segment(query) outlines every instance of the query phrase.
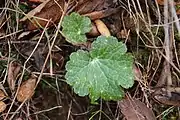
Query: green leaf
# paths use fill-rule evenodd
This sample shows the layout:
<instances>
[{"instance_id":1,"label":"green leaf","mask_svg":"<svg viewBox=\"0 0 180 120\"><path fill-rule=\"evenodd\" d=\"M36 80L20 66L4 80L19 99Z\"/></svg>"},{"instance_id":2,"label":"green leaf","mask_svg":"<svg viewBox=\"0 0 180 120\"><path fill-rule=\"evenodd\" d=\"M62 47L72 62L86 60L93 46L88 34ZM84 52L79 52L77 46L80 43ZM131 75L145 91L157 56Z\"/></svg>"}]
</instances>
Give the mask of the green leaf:
<instances>
[{"instance_id":1,"label":"green leaf","mask_svg":"<svg viewBox=\"0 0 180 120\"><path fill-rule=\"evenodd\" d=\"M62 32L66 38L68 42L75 44L86 42L87 40L85 33L89 32L91 29L91 20L87 17L81 16L77 13L73 13L69 16L65 16L62 22L62 28L63 26Z\"/></svg>"},{"instance_id":2,"label":"green leaf","mask_svg":"<svg viewBox=\"0 0 180 120\"><path fill-rule=\"evenodd\" d=\"M121 99L124 95L124 93L123 88L127 88L132 87L134 82L133 79L133 59L131 55L126 53L127 50L125 45L121 42L117 42L119 41L114 37L110 36L110 37L101 36L97 38L97 40L93 42L92 46L92 50L89 52L81 50L79 50L75 52L70 55L70 61L67 62L66 67L67 72L65 76L66 80L67 78L67 83L73 86L74 91L81 96L89 95L93 104L96 100L101 97L102 99L107 100L117 100Z\"/></svg>"}]
</instances>

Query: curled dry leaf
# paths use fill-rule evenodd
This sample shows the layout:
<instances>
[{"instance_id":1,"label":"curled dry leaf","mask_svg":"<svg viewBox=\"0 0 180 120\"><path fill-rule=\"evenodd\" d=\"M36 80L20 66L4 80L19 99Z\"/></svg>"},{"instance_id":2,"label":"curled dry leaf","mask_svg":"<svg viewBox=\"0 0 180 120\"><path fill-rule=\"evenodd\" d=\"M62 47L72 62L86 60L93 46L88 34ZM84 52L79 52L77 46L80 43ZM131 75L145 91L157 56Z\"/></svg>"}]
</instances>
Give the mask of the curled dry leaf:
<instances>
[{"instance_id":1,"label":"curled dry leaf","mask_svg":"<svg viewBox=\"0 0 180 120\"><path fill-rule=\"evenodd\" d=\"M110 36L110 32L106 25L105 26L104 22L98 19L99 20L96 20L94 21L98 30L100 33L102 35L107 37Z\"/></svg>"},{"instance_id":2,"label":"curled dry leaf","mask_svg":"<svg viewBox=\"0 0 180 120\"><path fill-rule=\"evenodd\" d=\"M6 96L2 90L0 90L0 100L3 100Z\"/></svg>"},{"instance_id":3,"label":"curled dry leaf","mask_svg":"<svg viewBox=\"0 0 180 120\"><path fill-rule=\"evenodd\" d=\"M13 62L10 62L8 69L8 78L7 79L9 86L10 89L13 90L15 89L15 86L16 78L19 72L21 67L20 64L17 63L17 62L11 61Z\"/></svg>"},{"instance_id":4,"label":"curled dry leaf","mask_svg":"<svg viewBox=\"0 0 180 120\"><path fill-rule=\"evenodd\" d=\"M28 100L32 97L34 93L34 89L36 84L36 78L33 77L31 78L26 81L24 81L20 87L20 88L17 95L17 99L20 103L21 102Z\"/></svg>"},{"instance_id":5,"label":"curled dry leaf","mask_svg":"<svg viewBox=\"0 0 180 120\"><path fill-rule=\"evenodd\" d=\"M146 108L148 107L143 103L140 101L136 99L131 98L129 99L125 99L121 101L119 101L119 104L121 111L124 115L127 120L156 120L156 118L154 114L150 108Z\"/></svg>"},{"instance_id":6,"label":"curled dry leaf","mask_svg":"<svg viewBox=\"0 0 180 120\"><path fill-rule=\"evenodd\" d=\"M6 108L7 105L2 101L0 101L0 112L3 112Z\"/></svg>"},{"instance_id":7,"label":"curled dry leaf","mask_svg":"<svg viewBox=\"0 0 180 120\"><path fill-rule=\"evenodd\" d=\"M95 24L92 22L92 27L91 31L87 33L90 37L91 36L95 37L100 35L100 34Z\"/></svg>"}]
</instances>

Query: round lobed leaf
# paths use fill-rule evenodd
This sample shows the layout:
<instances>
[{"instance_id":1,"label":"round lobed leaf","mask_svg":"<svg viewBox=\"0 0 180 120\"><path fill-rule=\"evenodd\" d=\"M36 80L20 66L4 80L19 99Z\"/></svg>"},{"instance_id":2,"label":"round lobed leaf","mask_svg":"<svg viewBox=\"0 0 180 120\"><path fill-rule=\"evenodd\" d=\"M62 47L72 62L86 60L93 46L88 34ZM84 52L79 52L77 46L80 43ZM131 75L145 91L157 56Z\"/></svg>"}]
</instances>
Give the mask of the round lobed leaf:
<instances>
[{"instance_id":1,"label":"round lobed leaf","mask_svg":"<svg viewBox=\"0 0 180 120\"><path fill-rule=\"evenodd\" d=\"M66 38L68 42L72 43L73 44L77 44L82 43L87 41L87 39L85 33L89 32L91 29L91 20L87 17L81 16L77 13L73 13L68 16L65 16L62 22L62 28L63 26L62 32Z\"/></svg>"},{"instance_id":2,"label":"round lobed leaf","mask_svg":"<svg viewBox=\"0 0 180 120\"><path fill-rule=\"evenodd\" d=\"M67 78L67 83L73 86L74 91L81 96L84 96L89 94L92 103L96 103L94 102L100 97L105 100L117 100L121 99L124 95L124 92L122 88L127 88L132 87L134 82L133 77L133 59L131 55L130 54L126 54L126 47L122 42L118 42L118 40L114 37L104 37L101 36L97 38L97 39L92 45L92 50L89 52L81 50L79 50L75 52L70 55L70 61L67 62L66 67L67 72L65 76L66 80Z\"/></svg>"}]
</instances>

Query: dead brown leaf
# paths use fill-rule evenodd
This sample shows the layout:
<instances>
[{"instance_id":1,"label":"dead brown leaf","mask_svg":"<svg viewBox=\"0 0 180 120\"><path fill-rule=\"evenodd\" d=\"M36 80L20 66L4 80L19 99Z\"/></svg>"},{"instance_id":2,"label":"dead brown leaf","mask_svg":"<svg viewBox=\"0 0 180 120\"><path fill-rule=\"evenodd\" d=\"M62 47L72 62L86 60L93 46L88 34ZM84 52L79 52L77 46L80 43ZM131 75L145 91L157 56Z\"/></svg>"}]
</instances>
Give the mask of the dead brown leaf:
<instances>
[{"instance_id":1,"label":"dead brown leaf","mask_svg":"<svg viewBox=\"0 0 180 120\"><path fill-rule=\"evenodd\" d=\"M17 96L17 100L20 102L21 102L31 99L32 95L33 96L36 83L36 78L32 77L30 78L22 83L22 84L19 89Z\"/></svg>"},{"instance_id":2,"label":"dead brown leaf","mask_svg":"<svg viewBox=\"0 0 180 120\"><path fill-rule=\"evenodd\" d=\"M2 101L0 101L0 113L4 111L5 110L7 105Z\"/></svg>"},{"instance_id":3,"label":"dead brown leaf","mask_svg":"<svg viewBox=\"0 0 180 120\"><path fill-rule=\"evenodd\" d=\"M16 78L19 72L21 67L20 64L16 63L18 62L11 61L8 67L8 76L7 81L9 85L9 88L12 90L16 89L15 88L15 86Z\"/></svg>"},{"instance_id":4,"label":"dead brown leaf","mask_svg":"<svg viewBox=\"0 0 180 120\"><path fill-rule=\"evenodd\" d=\"M164 0L156 0L159 5L164 5Z\"/></svg>"},{"instance_id":5,"label":"dead brown leaf","mask_svg":"<svg viewBox=\"0 0 180 120\"><path fill-rule=\"evenodd\" d=\"M43 28L48 22L49 21L50 21L48 26L50 26L57 22L58 22L58 21L61 17L63 11L64 5L64 0L56 0L56 2L53 0L48 0L44 2L41 4L46 3L45 6L44 5L41 9L33 10L32 9L33 13L32 11L34 17L29 21L29 20L25 23L27 23L27 29L29 30L33 30L39 28ZM34 11L39 11L35 13L34 12ZM33 15L29 16L32 17L32 16Z\"/></svg>"},{"instance_id":6,"label":"dead brown leaf","mask_svg":"<svg viewBox=\"0 0 180 120\"><path fill-rule=\"evenodd\" d=\"M176 11L177 15L180 15L180 9L177 9Z\"/></svg>"},{"instance_id":7,"label":"dead brown leaf","mask_svg":"<svg viewBox=\"0 0 180 120\"><path fill-rule=\"evenodd\" d=\"M108 8L104 10L97 11L93 11L93 12L83 14L83 16L87 16L88 17L92 20L100 19L106 17L107 17L122 10L122 8L120 7L116 7L118 8Z\"/></svg>"},{"instance_id":8,"label":"dead brown leaf","mask_svg":"<svg viewBox=\"0 0 180 120\"><path fill-rule=\"evenodd\" d=\"M180 106L180 93L179 95L180 91L180 87L164 87L160 88L156 88L154 94L153 92L153 97L159 102L167 105Z\"/></svg>"},{"instance_id":9,"label":"dead brown leaf","mask_svg":"<svg viewBox=\"0 0 180 120\"><path fill-rule=\"evenodd\" d=\"M110 36L111 35L109 30L105 24L104 23L104 22L98 19L99 20L96 20L94 21L98 30L99 31L101 35L106 36Z\"/></svg>"},{"instance_id":10,"label":"dead brown leaf","mask_svg":"<svg viewBox=\"0 0 180 120\"><path fill-rule=\"evenodd\" d=\"M78 2L77 7L76 6L75 11L79 13L79 14L83 14L90 13L90 12L102 10L105 6L106 2L106 0L80 0L82 1Z\"/></svg>"},{"instance_id":11,"label":"dead brown leaf","mask_svg":"<svg viewBox=\"0 0 180 120\"><path fill-rule=\"evenodd\" d=\"M50 0L47 0L45 1L39 5L39 6L32 10L28 13L27 14L27 15L23 17L20 21L24 21L31 18L36 14L40 12L42 9Z\"/></svg>"},{"instance_id":12,"label":"dead brown leaf","mask_svg":"<svg viewBox=\"0 0 180 120\"><path fill-rule=\"evenodd\" d=\"M2 90L0 90L0 100L3 100L6 96Z\"/></svg>"},{"instance_id":13,"label":"dead brown leaf","mask_svg":"<svg viewBox=\"0 0 180 120\"><path fill-rule=\"evenodd\" d=\"M146 108L148 107L143 103L140 101L139 100L130 98L131 99L125 99L121 101L119 101L119 106L121 110L121 111L124 115L127 120L156 120L156 118L154 114L150 108Z\"/></svg>"},{"instance_id":14,"label":"dead brown leaf","mask_svg":"<svg viewBox=\"0 0 180 120\"><path fill-rule=\"evenodd\" d=\"M50 20L50 24L48 26L48 27L55 23L57 23L61 17L64 7L65 3L64 0L56 0L56 3L54 0L50 0L50 1L47 0L40 5L42 6L39 6L33 10L28 13L21 21L25 21L26 19L27 21L27 29L29 30L33 30L39 28L43 28ZM68 5L68 9L67 13L69 13L73 11L77 12L82 15L84 14L94 20L95 19L106 17L120 10L118 9L120 8L109 8L110 5L114 3L113 2L109 0L98 0L100 1L94 0L79 0L75 2L74 1ZM27 20L28 19L26 18L31 19L29 20ZM105 9L107 10L104 10Z\"/></svg>"}]
</instances>

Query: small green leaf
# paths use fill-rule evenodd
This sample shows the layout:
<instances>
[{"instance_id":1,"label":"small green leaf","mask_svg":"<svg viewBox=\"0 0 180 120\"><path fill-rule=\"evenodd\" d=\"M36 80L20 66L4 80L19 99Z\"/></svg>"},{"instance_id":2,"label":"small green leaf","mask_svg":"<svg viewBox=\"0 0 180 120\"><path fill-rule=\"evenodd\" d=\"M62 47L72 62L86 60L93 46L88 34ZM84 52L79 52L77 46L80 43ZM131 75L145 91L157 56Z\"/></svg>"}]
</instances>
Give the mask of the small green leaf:
<instances>
[{"instance_id":1,"label":"small green leaf","mask_svg":"<svg viewBox=\"0 0 180 120\"><path fill-rule=\"evenodd\" d=\"M91 20L87 17L81 16L77 13L73 13L69 16L65 16L62 22L62 28L63 26L62 32L66 38L68 42L75 44L86 42L87 40L85 33L89 32L91 29Z\"/></svg>"},{"instance_id":2,"label":"small green leaf","mask_svg":"<svg viewBox=\"0 0 180 120\"><path fill-rule=\"evenodd\" d=\"M126 54L126 47L122 42L118 42L118 40L114 37L110 36L110 37L101 36L97 38L97 39L92 45L92 50L89 52L81 50L79 50L75 52L70 55L70 61L67 62L66 67L67 72L65 76L66 80L67 78L67 83L73 86L74 91L81 96L89 95L93 104L96 100L101 97L102 99L107 100L117 100L121 99L124 95L124 92L122 88L127 88L132 87L134 82L133 79L133 59L131 55L130 54Z\"/></svg>"}]
</instances>

